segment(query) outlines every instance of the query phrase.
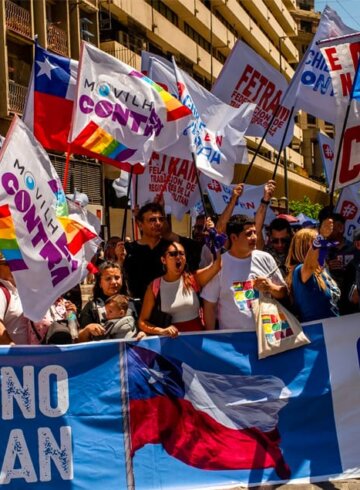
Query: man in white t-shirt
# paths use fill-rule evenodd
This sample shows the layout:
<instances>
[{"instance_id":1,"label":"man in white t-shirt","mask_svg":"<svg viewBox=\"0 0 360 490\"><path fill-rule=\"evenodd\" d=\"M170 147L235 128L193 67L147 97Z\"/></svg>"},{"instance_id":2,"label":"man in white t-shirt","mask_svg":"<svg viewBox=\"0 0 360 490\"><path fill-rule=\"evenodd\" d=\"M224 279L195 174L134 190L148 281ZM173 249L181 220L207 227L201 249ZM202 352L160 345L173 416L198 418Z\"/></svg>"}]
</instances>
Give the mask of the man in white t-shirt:
<instances>
[{"instance_id":1,"label":"man in white t-shirt","mask_svg":"<svg viewBox=\"0 0 360 490\"><path fill-rule=\"evenodd\" d=\"M259 296L259 292L269 294L276 299L283 299L287 294L287 288L276 263L272 256L265 252L256 250L256 242L257 238L254 220L244 215L233 215L227 224L226 230L230 243L229 251L222 255L222 269L204 288L201 295L204 300L204 317L207 330L215 329L217 317L220 329L255 330L255 321L253 307L254 302Z\"/></svg>"},{"instance_id":2,"label":"man in white t-shirt","mask_svg":"<svg viewBox=\"0 0 360 490\"><path fill-rule=\"evenodd\" d=\"M9 266L4 257L0 253L0 345L19 344L28 344L28 329L29 321L23 316L23 310L19 295Z\"/></svg>"}]
</instances>

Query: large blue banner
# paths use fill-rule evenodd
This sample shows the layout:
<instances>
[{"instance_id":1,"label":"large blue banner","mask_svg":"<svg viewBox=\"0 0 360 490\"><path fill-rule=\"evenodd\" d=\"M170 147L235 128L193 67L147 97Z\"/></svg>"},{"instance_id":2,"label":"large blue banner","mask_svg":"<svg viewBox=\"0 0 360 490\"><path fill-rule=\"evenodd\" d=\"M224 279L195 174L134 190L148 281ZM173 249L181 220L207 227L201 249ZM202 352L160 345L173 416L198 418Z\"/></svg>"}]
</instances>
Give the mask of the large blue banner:
<instances>
[{"instance_id":1,"label":"large blue banner","mask_svg":"<svg viewBox=\"0 0 360 490\"><path fill-rule=\"evenodd\" d=\"M107 341L64 347L1 347L1 399L0 484L10 489L34 489L81 490L87 488L113 490L117 489L201 488L292 481L313 481L360 476L357 452L360 380L359 372L358 335L359 314L303 327L312 344L258 361L255 332L182 335L178 339L150 338L137 342Z\"/></svg>"}]
</instances>

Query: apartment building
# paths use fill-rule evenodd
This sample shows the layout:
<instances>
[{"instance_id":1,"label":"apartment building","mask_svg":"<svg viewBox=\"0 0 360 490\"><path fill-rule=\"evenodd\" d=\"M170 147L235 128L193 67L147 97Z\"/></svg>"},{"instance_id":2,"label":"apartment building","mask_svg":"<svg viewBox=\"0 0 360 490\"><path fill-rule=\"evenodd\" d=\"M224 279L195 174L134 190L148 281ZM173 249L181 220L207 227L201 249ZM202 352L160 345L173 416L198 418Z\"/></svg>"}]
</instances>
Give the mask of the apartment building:
<instances>
[{"instance_id":1,"label":"apartment building","mask_svg":"<svg viewBox=\"0 0 360 490\"><path fill-rule=\"evenodd\" d=\"M139 70L141 50L145 49L166 57L175 56L178 64L209 89L220 71L237 39L242 39L290 80L293 74L293 67L299 60L299 51L294 40L299 32L297 22L293 16L297 9L296 0L0 0L0 58L5 69L0 74L0 83L3 96L0 100L0 133L5 135L13 114L22 114L33 58L33 41L36 33L42 46L56 53L78 59L81 39L88 41ZM120 204L114 197L110 181L118 176L118 171L109 166L101 166L96 162L79 157L72 161L68 190L78 189L88 194L92 204L101 205L105 199L107 207L115 208ZM289 199L301 199L304 195L321 202L324 198L324 188L317 183L302 176L305 165L302 153L303 134L301 127L297 125L291 147L287 149L287 160L289 171ZM272 176L276 154L272 148L265 144L261 149L249 178L249 183L260 184ZM64 155L50 155L61 177L63 167ZM284 169L281 165L278 174L278 196L284 195L283 184ZM236 181L240 181L244 175L245 167L237 165L235 175ZM250 138L248 142L250 153L256 148L260 138ZM110 213L108 222L114 218Z\"/></svg>"}]
</instances>

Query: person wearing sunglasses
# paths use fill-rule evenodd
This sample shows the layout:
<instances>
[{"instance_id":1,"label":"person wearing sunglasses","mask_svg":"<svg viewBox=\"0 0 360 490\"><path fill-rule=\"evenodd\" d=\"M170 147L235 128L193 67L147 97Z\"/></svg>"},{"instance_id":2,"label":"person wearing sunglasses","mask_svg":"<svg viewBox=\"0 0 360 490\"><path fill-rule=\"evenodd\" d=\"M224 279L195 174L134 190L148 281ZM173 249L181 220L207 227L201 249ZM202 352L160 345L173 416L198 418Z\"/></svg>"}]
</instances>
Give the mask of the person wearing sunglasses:
<instances>
[{"instance_id":1,"label":"person wearing sunglasses","mask_svg":"<svg viewBox=\"0 0 360 490\"><path fill-rule=\"evenodd\" d=\"M220 253L212 264L204 269L200 269L192 273L187 272L185 248L179 242L167 242L163 250L161 261L165 274L153 281L147 288L139 319L139 328L148 335L157 335L175 337L181 332L198 331L205 330L200 317L200 303L198 295L202 287L206 285L219 271L221 267L221 258ZM151 322L152 311L160 299L158 304L162 312L171 315L171 324L165 327L160 326Z\"/></svg>"},{"instance_id":2,"label":"person wearing sunglasses","mask_svg":"<svg viewBox=\"0 0 360 490\"><path fill-rule=\"evenodd\" d=\"M288 253L292 237L293 236L291 227L289 223L286 219L282 218L276 218L270 223L268 231L268 242L264 248L264 251L270 253L275 260L284 278L285 278L287 273L285 265L286 258Z\"/></svg>"}]
</instances>

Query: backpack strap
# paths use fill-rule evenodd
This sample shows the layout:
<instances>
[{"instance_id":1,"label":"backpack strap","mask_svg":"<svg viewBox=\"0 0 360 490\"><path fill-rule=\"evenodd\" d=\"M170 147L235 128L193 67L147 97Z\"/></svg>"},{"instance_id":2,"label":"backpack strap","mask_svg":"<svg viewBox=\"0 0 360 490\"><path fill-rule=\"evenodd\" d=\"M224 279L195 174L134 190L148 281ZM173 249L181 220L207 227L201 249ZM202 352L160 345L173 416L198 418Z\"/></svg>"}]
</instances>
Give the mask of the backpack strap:
<instances>
[{"instance_id":1,"label":"backpack strap","mask_svg":"<svg viewBox=\"0 0 360 490\"><path fill-rule=\"evenodd\" d=\"M4 316L6 315L10 302L11 298L11 296L10 292L6 286L1 282L0 283L0 288L3 292L6 300L7 305L6 303L5 315Z\"/></svg>"},{"instance_id":2,"label":"backpack strap","mask_svg":"<svg viewBox=\"0 0 360 490\"><path fill-rule=\"evenodd\" d=\"M199 294L201 289L195 276L193 275L195 274L190 274L190 279L191 285L195 293Z\"/></svg>"},{"instance_id":3,"label":"backpack strap","mask_svg":"<svg viewBox=\"0 0 360 490\"><path fill-rule=\"evenodd\" d=\"M157 277L159 278L154 279L152 283L152 291L154 295L155 299L157 297L160 289L161 279L161 277Z\"/></svg>"}]
</instances>

